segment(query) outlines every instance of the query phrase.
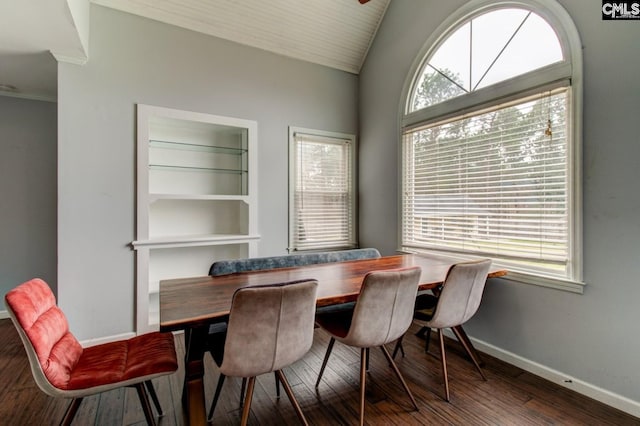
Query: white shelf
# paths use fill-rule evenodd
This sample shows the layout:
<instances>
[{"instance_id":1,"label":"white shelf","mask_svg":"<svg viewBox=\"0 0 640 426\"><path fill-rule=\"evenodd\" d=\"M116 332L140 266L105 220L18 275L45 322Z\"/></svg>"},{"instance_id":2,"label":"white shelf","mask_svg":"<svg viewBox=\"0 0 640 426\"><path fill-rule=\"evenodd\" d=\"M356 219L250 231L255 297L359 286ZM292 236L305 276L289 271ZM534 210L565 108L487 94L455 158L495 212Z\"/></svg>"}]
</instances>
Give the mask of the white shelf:
<instances>
[{"instance_id":1,"label":"white shelf","mask_svg":"<svg viewBox=\"0 0 640 426\"><path fill-rule=\"evenodd\" d=\"M249 204L250 200L250 196L240 195L219 195L197 194L171 194L151 193L147 196L149 197L149 202L152 203L159 200L186 200L219 201L241 201Z\"/></svg>"},{"instance_id":2,"label":"white shelf","mask_svg":"<svg viewBox=\"0 0 640 426\"><path fill-rule=\"evenodd\" d=\"M178 236L166 237L149 240L136 240L131 243L136 250L142 247L157 248L180 247L186 247L204 245L215 245L237 243L243 243L252 241L256 241L260 239L260 235L210 235Z\"/></svg>"},{"instance_id":3,"label":"white shelf","mask_svg":"<svg viewBox=\"0 0 640 426\"><path fill-rule=\"evenodd\" d=\"M256 256L259 237L257 226L257 178L256 167L257 123L253 121L144 105L137 106L137 207L136 238L131 244L136 254L136 281L137 291L136 330L139 334L159 329L159 282L166 279L206 275L212 262L217 260Z\"/></svg>"},{"instance_id":4,"label":"white shelf","mask_svg":"<svg viewBox=\"0 0 640 426\"><path fill-rule=\"evenodd\" d=\"M179 142L160 140L150 140L149 145L151 148L170 149L182 151L192 150L202 152L207 152L230 155L235 155L237 156L247 154L248 150L245 148L230 147L222 146L207 145L191 143Z\"/></svg>"}]
</instances>

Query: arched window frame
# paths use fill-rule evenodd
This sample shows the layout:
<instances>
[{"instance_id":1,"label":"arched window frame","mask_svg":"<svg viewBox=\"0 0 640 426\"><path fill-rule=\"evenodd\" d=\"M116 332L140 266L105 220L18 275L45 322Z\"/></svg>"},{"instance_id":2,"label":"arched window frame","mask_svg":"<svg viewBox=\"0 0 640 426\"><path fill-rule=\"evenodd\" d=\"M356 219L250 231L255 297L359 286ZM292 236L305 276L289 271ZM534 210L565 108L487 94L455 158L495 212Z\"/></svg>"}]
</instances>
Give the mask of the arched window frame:
<instances>
[{"instance_id":1,"label":"arched window frame","mask_svg":"<svg viewBox=\"0 0 640 426\"><path fill-rule=\"evenodd\" d=\"M548 90L564 86L570 86L569 107L570 126L567 145L569 165L568 175L569 187L567 204L569 211L569 259L566 278L544 276L529 272L518 272L510 271L509 278L516 281L582 293L584 285L582 271L582 188L581 150L582 142L582 46L578 32L568 12L556 0L516 0L512 1L472 0L450 15L432 34L426 41L411 67L404 84L399 111L400 147L400 169L404 158L402 136L408 130L427 124L506 102L531 94L540 92L541 87ZM475 91L416 111L410 111L411 98L425 64L451 33L473 17L504 7L514 7L530 10L546 20L555 31L561 46L564 60ZM401 251L421 251L404 245L402 218L399 225L399 246ZM403 218L403 188L400 189L399 217ZM500 264L500 260L495 258L494 263Z\"/></svg>"}]
</instances>

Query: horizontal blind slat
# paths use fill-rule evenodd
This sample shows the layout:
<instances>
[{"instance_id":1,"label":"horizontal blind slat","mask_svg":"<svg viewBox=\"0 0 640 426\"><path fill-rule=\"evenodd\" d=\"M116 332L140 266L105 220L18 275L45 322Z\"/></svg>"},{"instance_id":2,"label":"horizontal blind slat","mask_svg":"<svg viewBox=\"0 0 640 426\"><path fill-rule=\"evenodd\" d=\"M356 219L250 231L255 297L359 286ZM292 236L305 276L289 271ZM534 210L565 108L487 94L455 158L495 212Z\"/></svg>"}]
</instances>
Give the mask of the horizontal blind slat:
<instances>
[{"instance_id":1,"label":"horizontal blind slat","mask_svg":"<svg viewBox=\"0 0 640 426\"><path fill-rule=\"evenodd\" d=\"M567 206L568 182L566 112L568 88L547 96L539 96L537 100L518 103L455 121L415 128L404 133L403 166L402 245L493 255L536 262L548 261L552 269L568 260L568 227Z\"/></svg>"}]
</instances>

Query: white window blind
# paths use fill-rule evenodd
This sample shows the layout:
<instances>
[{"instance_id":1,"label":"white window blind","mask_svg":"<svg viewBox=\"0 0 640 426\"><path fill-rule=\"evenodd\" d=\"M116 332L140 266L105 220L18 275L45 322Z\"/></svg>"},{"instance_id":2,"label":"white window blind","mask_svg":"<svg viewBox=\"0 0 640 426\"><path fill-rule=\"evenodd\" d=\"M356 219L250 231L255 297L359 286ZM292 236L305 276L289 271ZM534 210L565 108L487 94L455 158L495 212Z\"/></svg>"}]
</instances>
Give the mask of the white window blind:
<instances>
[{"instance_id":1,"label":"white window blind","mask_svg":"<svg viewBox=\"0 0 640 426\"><path fill-rule=\"evenodd\" d=\"M451 119L405 130L403 137L403 197L402 244L404 248L422 248L486 256L503 261L512 269L566 278L569 258L569 169L567 147L568 128L567 117L570 88L561 88Z\"/></svg>"},{"instance_id":2,"label":"white window blind","mask_svg":"<svg viewBox=\"0 0 640 426\"><path fill-rule=\"evenodd\" d=\"M308 133L297 131L292 134L292 161L290 173L291 182L290 197L290 251L342 248L351 248L357 245L355 235L354 162L354 137L337 137Z\"/></svg>"}]
</instances>

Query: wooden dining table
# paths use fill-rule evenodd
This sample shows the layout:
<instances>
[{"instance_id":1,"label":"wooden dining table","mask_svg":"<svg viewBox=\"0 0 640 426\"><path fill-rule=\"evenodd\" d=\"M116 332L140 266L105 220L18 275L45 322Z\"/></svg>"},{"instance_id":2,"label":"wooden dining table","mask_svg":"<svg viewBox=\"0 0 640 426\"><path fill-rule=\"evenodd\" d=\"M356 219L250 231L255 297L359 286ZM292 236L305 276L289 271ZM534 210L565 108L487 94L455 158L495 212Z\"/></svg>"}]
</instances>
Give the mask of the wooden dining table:
<instances>
[{"instance_id":1,"label":"wooden dining table","mask_svg":"<svg viewBox=\"0 0 640 426\"><path fill-rule=\"evenodd\" d=\"M371 259L329 263L295 267L247 272L218 276L205 276L165 280L160 282L160 331L176 331L183 330L185 334L185 380L183 392L183 405L186 409L190 425L203 425L207 423L203 381L205 345L209 327L213 323L227 321L234 292L242 287L278 283L307 279L318 280L317 307L335 305L356 300L364 277L368 272L417 266L421 267L419 290L436 290L443 282L450 267L461 260L448 257L429 255L406 254ZM506 270L493 267L488 274L490 278L506 275Z\"/></svg>"}]
</instances>

